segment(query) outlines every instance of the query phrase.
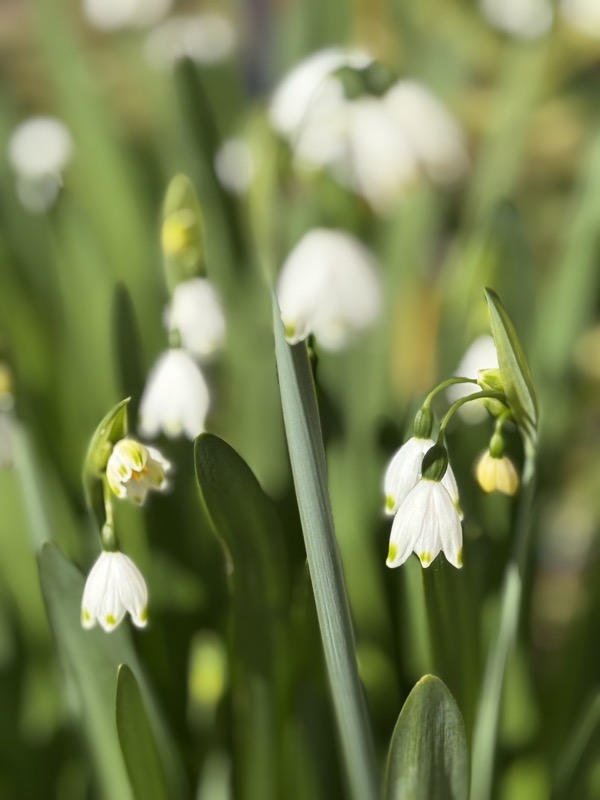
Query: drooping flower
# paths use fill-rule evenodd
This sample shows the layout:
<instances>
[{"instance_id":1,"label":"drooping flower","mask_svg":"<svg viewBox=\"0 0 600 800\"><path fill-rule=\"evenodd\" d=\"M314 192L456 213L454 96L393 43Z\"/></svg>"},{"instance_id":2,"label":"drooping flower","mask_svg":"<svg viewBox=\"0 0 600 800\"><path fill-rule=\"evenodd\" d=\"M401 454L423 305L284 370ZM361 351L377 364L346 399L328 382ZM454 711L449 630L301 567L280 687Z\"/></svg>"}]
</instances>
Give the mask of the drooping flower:
<instances>
[{"instance_id":1,"label":"drooping flower","mask_svg":"<svg viewBox=\"0 0 600 800\"><path fill-rule=\"evenodd\" d=\"M423 86L412 80L391 81L385 92L378 85L369 89L366 71L377 66L368 55L359 51L326 50L312 55L286 76L274 95L270 111L271 121L276 130L288 140L298 164L309 169L327 168L337 180L365 198L377 212L385 213L410 185L422 174L439 183L453 183L463 176L468 166L468 159L462 131L457 123L439 101ZM355 91L348 96L338 71L344 67L355 71Z\"/></svg>"},{"instance_id":2,"label":"drooping flower","mask_svg":"<svg viewBox=\"0 0 600 800\"><path fill-rule=\"evenodd\" d=\"M319 228L308 232L299 242L284 262L277 285L277 294L287 340L295 344L312 333L324 349L335 351L344 348L355 334L369 328L378 317L381 304L381 290L374 256L358 239L344 232Z\"/></svg>"},{"instance_id":3,"label":"drooping flower","mask_svg":"<svg viewBox=\"0 0 600 800\"><path fill-rule=\"evenodd\" d=\"M106 475L109 486L116 496L120 498L128 498L138 505L142 505L149 490L161 491L167 488L167 480L166 476L170 469L170 464L156 448L147 446L131 438L125 438L115 444L107 462Z\"/></svg>"},{"instance_id":4,"label":"drooping flower","mask_svg":"<svg viewBox=\"0 0 600 800\"><path fill-rule=\"evenodd\" d=\"M112 31L124 28L142 28L154 24L164 17L171 7L173 0L83 0L83 10L85 18L90 25L104 31Z\"/></svg>"},{"instance_id":5,"label":"drooping flower","mask_svg":"<svg viewBox=\"0 0 600 800\"><path fill-rule=\"evenodd\" d=\"M474 379L478 379L480 371L498 368L498 359L493 337L487 334L478 337L470 344L463 356L455 372L457 376ZM483 402L478 400L474 402L470 402L461 407L458 412L466 423L475 424L485 419L487 415ZM448 400L452 403L461 398L481 390L473 384L455 384L448 387L446 391Z\"/></svg>"},{"instance_id":6,"label":"drooping flower","mask_svg":"<svg viewBox=\"0 0 600 800\"><path fill-rule=\"evenodd\" d=\"M179 15L169 17L148 34L145 45L145 54L151 65L160 70L166 70L187 57L200 65L208 66L216 64L230 58L235 49L237 37L232 21L222 14L207 11L193 15Z\"/></svg>"},{"instance_id":7,"label":"drooping flower","mask_svg":"<svg viewBox=\"0 0 600 800\"><path fill-rule=\"evenodd\" d=\"M53 205L62 184L62 172L70 161L73 150L73 139L67 127L60 120L47 116L31 117L19 125L12 134L8 146L8 159L17 176L17 194L24 207L36 214L45 211Z\"/></svg>"},{"instance_id":8,"label":"drooping flower","mask_svg":"<svg viewBox=\"0 0 600 800\"><path fill-rule=\"evenodd\" d=\"M214 160L215 171L220 184L230 193L242 196L249 190L255 171L254 160L251 149L247 141L239 136L225 140L216 152Z\"/></svg>"},{"instance_id":9,"label":"drooping flower","mask_svg":"<svg viewBox=\"0 0 600 800\"><path fill-rule=\"evenodd\" d=\"M525 39L533 39L543 36L550 29L553 19L553 11L551 3L546 0L480 0L480 6L482 13L490 25L514 37Z\"/></svg>"},{"instance_id":10,"label":"drooping flower","mask_svg":"<svg viewBox=\"0 0 600 800\"><path fill-rule=\"evenodd\" d=\"M178 284L174 289L171 303L166 315L169 330L176 330L180 335L182 347L197 358L205 358L211 355L224 344L226 327L222 307L216 291L207 278L195 278Z\"/></svg>"},{"instance_id":11,"label":"drooping flower","mask_svg":"<svg viewBox=\"0 0 600 800\"><path fill-rule=\"evenodd\" d=\"M144 579L139 569L128 556L118 551L103 551L90 571L84 589L81 608L81 623L84 629L92 629L98 622L106 632L111 632L119 625L127 612L131 615L132 622L138 627L145 627L147 623L148 590Z\"/></svg>"},{"instance_id":12,"label":"drooping flower","mask_svg":"<svg viewBox=\"0 0 600 800\"><path fill-rule=\"evenodd\" d=\"M517 492L519 484L519 478L515 468L512 462L508 457L503 455L494 457L487 449L479 459L476 466L476 474L477 480L481 488L487 493L499 491L509 496L513 495Z\"/></svg>"},{"instance_id":13,"label":"drooping flower","mask_svg":"<svg viewBox=\"0 0 600 800\"><path fill-rule=\"evenodd\" d=\"M168 436L174 438L184 434L191 440L203 432L210 402L209 390L201 370L191 356L181 348L171 348L161 355L151 370L140 404L140 430L146 437L154 437L161 431Z\"/></svg>"},{"instance_id":14,"label":"drooping flower","mask_svg":"<svg viewBox=\"0 0 600 800\"><path fill-rule=\"evenodd\" d=\"M413 436L396 452L389 463L384 477L385 509L387 514L392 515L396 513L406 499L408 495L421 479L421 468L424 454L436 444L432 439ZM441 482L447 491L460 515L458 489L455 477L449 464Z\"/></svg>"},{"instance_id":15,"label":"drooping flower","mask_svg":"<svg viewBox=\"0 0 600 800\"><path fill-rule=\"evenodd\" d=\"M397 512L393 522L386 565L393 568L402 565L412 552L416 553L423 567L428 567L441 550L449 562L457 568L462 567L462 532L461 521L455 503L446 488L441 482L422 477L408 494Z\"/></svg>"}]
</instances>

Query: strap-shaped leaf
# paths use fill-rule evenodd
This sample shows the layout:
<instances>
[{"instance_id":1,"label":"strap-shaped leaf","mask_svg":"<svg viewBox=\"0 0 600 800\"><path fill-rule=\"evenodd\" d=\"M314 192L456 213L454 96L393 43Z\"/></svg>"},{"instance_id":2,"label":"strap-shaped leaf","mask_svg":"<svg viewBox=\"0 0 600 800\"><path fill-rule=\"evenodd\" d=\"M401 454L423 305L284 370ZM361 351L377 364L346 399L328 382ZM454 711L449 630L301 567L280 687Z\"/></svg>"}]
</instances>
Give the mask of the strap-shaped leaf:
<instances>
[{"instance_id":1,"label":"strap-shaped leaf","mask_svg":"<svg viewBox=\"0 0 600 800\"><path fill-rule=\"evenodd\" d=\"M431 675L425 675L415 686L409 695L402 709L392 736L388 757L385 800L467 800L469 782L466 737L462 716L451 693L440 679Z\"/></svg>"},{"instance_id":2,"label":"strap-shaped leaf","mask_svg":"<svg viewBox=\"0 0 600 800\"><path fill-rule=\"evenodd\" d=\"M125 664L121 664L118 669L116 703L116 719L119 741L133 791L137 800L171 800L171 796L162 765L159 751L149 722L144 703L137 681L131 669Z\"/></svg>"},{"instance_id":3,"label":"strap-shaped leaf","mask_svg":"<svg viewBox=\"0 0 600 800\"><path fill-rule=\"evenodd\" d=\"M274 800L280 796L277 765L281 743L280 714L284 641L289 592L286 554L280 525L274 506L243 459L225 442L212 434L202 434L195 442L196 475L201 495L215 530L227 553L231 577L234 646L236 658L234 682L237 740L235 780L238 796L244 800Z\"/></svg>"},{"instance_id":4,"label":"strap-shaped leaf","mask_svg":"<svg viewBox=\"0 0 600 800\"><path fill-rule=\"evenodd\" d=\"M538 417L537 399L529 367L518 336L513 324L506 310L495 292L488 288L485 293L491 319L491 330L498 356L499 365L506 396L516 420L532 442L535 442Z\"/></svg>"}]
</instances>

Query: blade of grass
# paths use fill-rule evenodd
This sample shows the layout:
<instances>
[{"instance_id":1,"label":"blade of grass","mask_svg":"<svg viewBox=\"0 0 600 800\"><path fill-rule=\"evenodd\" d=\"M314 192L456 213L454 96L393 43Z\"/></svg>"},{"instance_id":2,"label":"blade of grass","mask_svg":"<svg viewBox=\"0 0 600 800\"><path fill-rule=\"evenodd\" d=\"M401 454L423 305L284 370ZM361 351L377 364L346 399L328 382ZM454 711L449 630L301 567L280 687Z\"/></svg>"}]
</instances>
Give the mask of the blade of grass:
<instances>
[{"instance_id":1,"label":"blade of grass","mask_svg":"<svg viewBox=\"0 0 600 800\"><path fill-rule=\"evenodd\" d=\"M306 346L302 344L291 347L286 343L277 302L273 297L275 345L285 428L299 509L332 697L351 798L358 800L374 800L378 795L374 764L372 739L363 691L358 675L353 629L328 494L325 458L313 381Z\"/></svg>"}]
</instances>

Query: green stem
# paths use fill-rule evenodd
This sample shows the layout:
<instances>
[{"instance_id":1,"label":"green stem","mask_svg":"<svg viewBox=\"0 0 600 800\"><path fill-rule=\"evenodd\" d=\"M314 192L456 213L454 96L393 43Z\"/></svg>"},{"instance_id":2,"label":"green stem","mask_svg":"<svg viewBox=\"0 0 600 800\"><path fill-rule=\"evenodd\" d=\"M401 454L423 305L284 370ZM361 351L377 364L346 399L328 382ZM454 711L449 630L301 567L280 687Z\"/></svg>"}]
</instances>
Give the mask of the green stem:
<instances>
[{"instance_id":1,"label":"green stem","mask_svg":"<svg viewBox=\"0 0 600 800\"><path fill-rule=\"evenodd\" d=\"M376 800L378 794L372 738L363 689L358 675L353 628L328 493L325 457L313 380L305 344L290 347L286 342L275 296L273 302L276 355L285 428L291 464L329 681L334 711L348 780L349 796L355 800Z\"/></svg>"},{"instance_id":2,"label":"green stem","mask_svg":"<svg viewBox=\"0 0 600 800\"><path fill-rule=\"evenodd\" d=\"M445 431L448 424L454 413L463 405L471 401L489 398L498 400L502 402L506 403L506 396L501 392L489 390L484 390L459 399L452 404L441 421L438 437L438 443L443 444L445 436Z\"/></svg>"},{"instance_id":3,"label":"green stem","mask_svg":"<svg viewBox=\"0 0 600 800\"><path fill-rule=\"evenodd\" d=\"M427 396L423 404L424 409L429 407L436 394L453 385L464 383L468 383L476 385L479 385L477 380L464 377L459 377L457 376L444 381L435 387Z\"/></svg>"},{"instance_id":4,"label":"green stem","mask_svg":"<svg viewBox=\"0 0 600 800\"><path fill-rule=\"evenodd\" d=\"M533 453L526 446L526 458L523 473L523 487L512 551L506 570L502 592L500 618L498 633L488 655L474 727L473 740L471 790L470 800L490 800L492 787L497 735L505 670L508 654L516 639L523 585L523 576L530 537L532 509L535 483L535 466Z\"/></svg>"}]
</instances>

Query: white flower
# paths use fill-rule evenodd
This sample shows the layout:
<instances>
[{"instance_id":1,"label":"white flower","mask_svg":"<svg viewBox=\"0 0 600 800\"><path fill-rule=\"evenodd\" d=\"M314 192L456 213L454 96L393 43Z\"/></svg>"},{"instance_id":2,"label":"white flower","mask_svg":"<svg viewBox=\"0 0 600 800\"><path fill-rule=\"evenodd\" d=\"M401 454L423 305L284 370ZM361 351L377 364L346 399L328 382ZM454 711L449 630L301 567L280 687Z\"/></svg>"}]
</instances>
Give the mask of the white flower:
<instances>
[{"instance_id":1,"label":"white flower","mask_svg":"<svg viewBox=\"0 0 600 800\"><path fill-rule=\"evenodd\" d=\"M177 437L184 433L188 438L193 439L203 432L210 402L209 391L202 372L191 356L183 350L172 348L161 355L152 369L140 405L140 429L145 436L154 437L162 430L168 437Z\"/></svg>"},{"instance_id":2,"label":"white flower","mask_svg":"<svg viewBox=\"0 0 600 800\"><path fill-rule=\"evenodd\" d=\"M201 65L210 66L221 62L231 57L235 49L237 37L232 23L227 17L217 13L207 11L193 16L173 16L163 22L148 35L145 45L145 51L148 61L157 69L166 70L182 59L188 58Z\"/></svg>"},{"instance_id":3,"label":"white flower","mask_svg":"<svg viewBox=\"0 0 600 800\"><path fill-rule=\"evenodd\" d=\"M421 467L424 455L435 443L431 438L412 437L396 452L389 463L384 477L385 509L387 514L395 514L402 505L410 492L421 481ZM458 489L454 474L449 464L441 482L449 494L460 515Z\"/></svg>"},{"instance_id":4,"label":"white flower","mask_svg":"<svg viewBox=\"0 0 600 800\"><path fill-rule=\"evenodd\" d=\"M519 484L519 478L515 468L511 460L507 456L496 457L492 456L490 452L486 450L481 456L476 466L476 474L477 480L482 489L487 493L499 491L509 496L513 495L517 492Z\"/></svg>"},{"instance_id":5,"label":"white flower","mask_svg":"<svg viewBox=\"0 0 600 800\"><path fill-rule=\"evenodd\" d=\"M462 567L462 531L460 518L452 498L442 483L427 479L421 479L409 493L396 514L392 526L387 563L388 567L396 567L404 563L412 551L417 554L423 567L429 566L439 552L443 551L448 561L457 568Z\"/></svg>"},{"instance_id":6,"label":"white flower","mask_svg":"<svg viewBox=\"0 0 600 800\"><path fill-rule=\"evenodd\" d=\"M17 174L17 193L21 202L25 208L36 213L45 211L53 205L62 184L62 173L72 157L73 142L70 132L62 122L51 117L40 116L28 119L17 127L12 134L8 146L8 159L13 169Z\"/></svg>"},{"instance_id":7,"label":"white flower","mask_svg":"<svg viewBox=\"0 0 600 800\"><path fill-rule=\"evenodd\" d=\"M527 39L535 39L545 34L549 29L552 23L553 15L552 5L546 0L479 0L482 13L490 25L516 37Z\"/></svg>"},{"instance_id":8,"label":"white flower","mask_svg":"<svg viewBox=\"0 0 600 800\"><path fill-rule=\"evenodd\" d=\"M131 438L125 438L115 444L107 462L106 473L108 484L117 497L123 498L127 497L140 506L145 500L148 491L153 490L161 491L167 488L166 475L170 469L170 464L156 448L146 446Z\"/></svg>"},{"instance_id":9,"label":"white flower","mask_svg":"<svg viewBox=\"0 0 600 800\"><path fill-rule=\"evenodd\" d=\"M223 142L217 151L214 160L215 171L219 181L224 188L235 195L244 195L250 187L255 171L254 160L248 142L241 138L232 138Z\"/></svg>"},{"instance_id":10,"label":"white flower","mask_svg":"<svg viewBox=\"0 0 600 800\"><path fill-rule=\"evenodd\" d=\"M223 345L226 328L222 307L217 293L208 280L204 278L195 278L181 283L175 287L170 307L167 311L167 323L169 330L179 332L183 348L196 357L203 358L209 356Z\"/></svg>"},{"instance_id":11,"label":"white flower","mask_svg":"<svg viewBox=\"0 0 600 800\"><path fill-rule=\"evenodd\" d=\"M486 334L475 339L467 349L460 362L455 372L456 376L477 379L479 371L487 369L498 369L498 359L493 337ZM466 404L459 409L459 413L465 422L473 424L481 422L488 416L482 401L477 400ZM451 403L470 394L481 391L480 387L469 383L451 385L446 391L448 399Z\"/></svg>"},{"instance_id":12,"label":"white flower","mask_svg":"<svg viewBox=\"0 0 600 800\"><path fill-rule=\"evenodd\" d=\"M172 0L83 0L83 12L89 24L99 29L107 31L133 27L143 27L154 24L160 20L168 12L172 5Z\"/></svg>"},{"instance_id":13,"label":"white flower","mask_svg":"<svg viewBox=\"0 0 600 800\"><path fill-rule=\"evenodd\" d=\"M381 292L374 255L357 239L345 232L318 228L307 233L289 255L283 265L277 287L277 295L288 342L295 343L313 333L323 348L335 351L344 347L354 334L367 328L377 320L381 304Z\"/></svg>"},{"instance_id":14,"label":"white flower","mask_svg":"<svg viewBox=\"0 0 600 800\"><path fill-rule=\"evenodd\" d=\"M328 168L337 180L363 196L377 212L385 212L423 172L434 182L449 184L461 179L468 166L468 159L462 131L450 114L423 86L412 80L399 80L381 96L365 94L352 99L346 99L342 83L333 73L343 65L364 70L371 62L371 57L358 51L326 50L315 54L301 64L286 77L274 95L270 110L271 123L290 143L297 163L308 169Z\"/></svg>"},{"instance_id":15,"label":"white flower","mask_svg":"<svg viewBox=\"0 0 600 800\"><path fill-rule=\"evenodd\" d=\"M600 38L600 3L596 0L560 0L560 11L566 22L580 32L593 37Z\"/></svg>"},{"instance_id":16,"label":"white flower","mask_svg":"<svg viewBox=\"0 0 600 800\"><path fill-rule=\"evenodd\" d=\"M92 629L98 621L105 632L110 632L118 626L128 611L134 624L138 627L145 627L147 623L147 615L148 593L145 581L140 571L129 557L118 551L103 551L94 564L88 576L84 589L81 610L81 623L84 629Z\"/></svg>"}]
</instances>

